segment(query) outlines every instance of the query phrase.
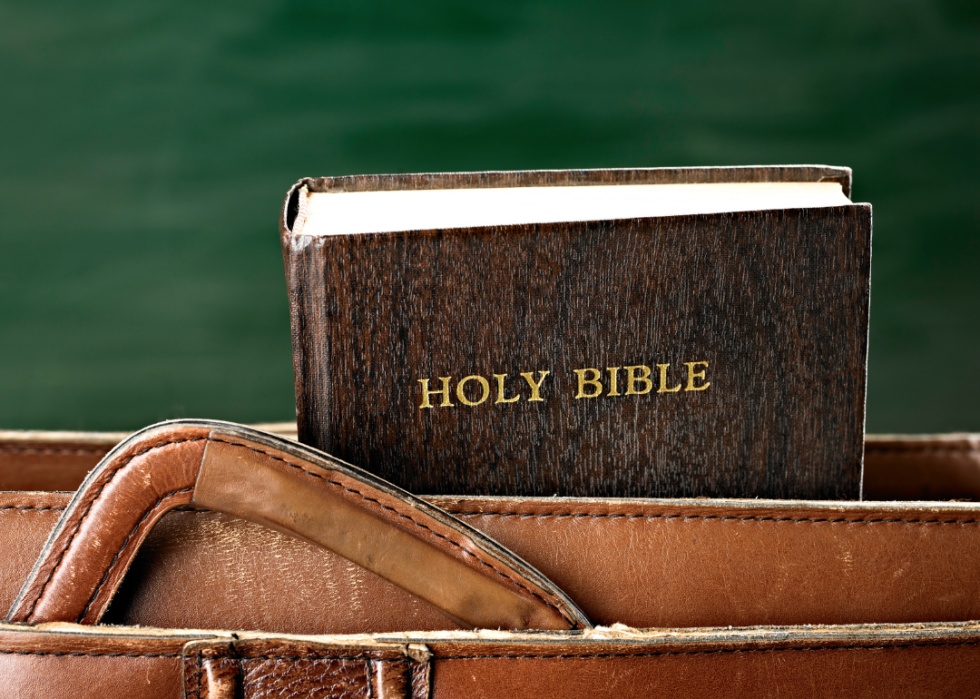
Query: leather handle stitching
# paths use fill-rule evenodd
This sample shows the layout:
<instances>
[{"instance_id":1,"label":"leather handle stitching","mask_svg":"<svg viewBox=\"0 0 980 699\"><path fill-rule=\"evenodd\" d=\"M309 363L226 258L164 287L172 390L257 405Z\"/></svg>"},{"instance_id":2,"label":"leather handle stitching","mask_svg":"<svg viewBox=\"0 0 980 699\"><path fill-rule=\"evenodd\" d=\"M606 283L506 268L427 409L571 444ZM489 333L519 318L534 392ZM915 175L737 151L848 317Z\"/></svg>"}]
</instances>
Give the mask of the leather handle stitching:
<instances>
[{"instance_id":1,"label":"leather handle stitching","mask_svg":"<svg viewBox=\"0 0 980 699\"><path fill-rule=\"evenodd\" d=\"M385 510L389 511L427 531L432 535L445 541L516 586L531 595L556 612L575 629L581 626L566 615L565 611L544 597L451 539L435 531L411 517L383 504L359 491L348 487L344 484L308 470L300 465L292 463L271 453L235 442L214 438L201 437L161 443L147 448L137 453L115 468L93 497L78 521L55 564L30 607L26 619L30 621L38 604L73 543L81 527L105 489L119 473L135 459L153 450L181 443L204 441L220 442L259 453L344 490L353 493ZM143 519L127 538L110 566L110 570L124 549L130 538ZM99 587L105 582L110 571L107 570ZM86 607L86 612L94 599L94 595Z\"/></svg>"},{"instance_id":2,"label":"leather handle stitching","mask_svg":"<svg viewBox=\"0 0 980 699\"><path fill-rule=\"evenodd\" d=\"M201 441L208 439L203 437L166 442L149 447L132 456L114 469L107 479L95 494L78 521L56 562L33 602L26 617L26 621L31 621L37 604L42 598L47 587L50 583L75 539L82 525L104 490L122 469L129 465L133 460L155 449L180 443Z\"/></svg>"},{"instance_id":3,"label":"leather handle stitching","mask_svg":"<svg viewBox=\"0 0 980 699\"><path fill-rule=\"evenodd\" d=\"M478 562L494 571L498 575L536 598L548 607L555 611L574 628L580 628L579 624L567 616L563 610L533 590L529 588L492 564L487 562L455 541L435 531L411 517L383 504L376 499L370 497L355 489L350 488L340 482L331 480L323 475L309 471L301 465L295 464L268 452L238 443L220 439L210 438L211 440L250 450L281 462L306 474L324 481L330 484L357 495L366 501L371 502L383 509L389 511L427 531L434 536L447 542Z\"/></svg>"},{"instance_id":4,"label":"leather handle stitching","mask_svg":"<svg viewBox=\"0 0 980 699\"><path fill-rule=\"evenodd\" d=\"M910 524L980 524L980 520L917 520L895 519L852 519L752 517L744 517L713 515L662 515L590 513L547 513L491 512L465 512L454 510L446 510L458 516L486 516L527 518L616 519L670 520L679 519L684 521L699 520L772 522L847 524L891 524L895 523Z\"/></svg>"},{"instance_id":5,"label":"leather handle stitching","mask_svg":"<svg viewBox=\"0 0 980 699\"><path fill-rule=\"evenodd\" d=\"M173 491L162 496L151 506L127 536L120 547L82 612L76 619L76 623L81 623L91 606L95 601L104 584L105 584L114 568L127 547L131 539L137 531L159 506L163 501L181 493L189 492L193 491L194 487L189 487Z\"/></svg>"}]
</instances>

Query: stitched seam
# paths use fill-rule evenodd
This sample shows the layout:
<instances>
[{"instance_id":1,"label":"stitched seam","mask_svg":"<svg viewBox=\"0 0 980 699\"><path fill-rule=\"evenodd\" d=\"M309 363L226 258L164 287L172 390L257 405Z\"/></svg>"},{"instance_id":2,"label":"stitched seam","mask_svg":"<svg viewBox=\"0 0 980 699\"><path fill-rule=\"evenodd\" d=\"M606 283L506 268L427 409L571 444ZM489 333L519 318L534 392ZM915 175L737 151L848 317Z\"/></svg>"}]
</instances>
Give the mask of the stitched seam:
<instances>
[{"instance_id":1,"label":"stitched seam","mask_svg":"<svg viewBox=\"0 0 980 699\"><path fill-rule=\"evenodd\" d=\"M811 648L805 647L766 649L723 649L707 651L668 651L653 653L615 654L597 654L535 655L531 654L450 656L433 656L431 660L456 660L505 658L518 659L579 659L633 657L653 657L665 655L689 655L767 652L802 652L880 650L914 648L940 648L964 646L978 646L980 642L959 642L953 643L912 644L877 646L841 647ZM0 655L11 655L69 657L105 657L144 658L180 658L182 654L122 653L43 652L39 651L12 651L0 650ZM331 657L283 656L255 656L242 660L369 660L363 656L347 657L343 656ZM201 664L199 659L198 668L200 673Z\"/></svg>"},{"instance_id":2,"label":"stitched seam","mask_svg":"<svg viewBox=\"0 0 980 699\"><path fill-rule=\"evenodd\" d=\"M724 649L693 651L668 651L630 654L626 653L616 654L509 654L489 655L433 656L433 660L510 659L591 659L649 657L683 655L739 654L756 653L801 652L882 650L897 650L915 648L941 648L961 646L979 646L980 641L973 642L905 644L891 645L849 647L845 646L816 648L810 647L735 649Z\"/></svg>"},{"instance_id":3,"label":"stitched seam","mask_svg":"<svg viewBox=\"0 0 980 699\"><path fill-rule=\"evenodd\" d=\"M366 495L355 489L347 487L343 483L331 480L323 475L312 472L299 465L294 464L271 453L235 442L220 439L210 438L210 441L220 442L252 451L281 462L306 474L338 487L348 492L356 494L364 500L375 504L379 507L413 523L420 528L426 530L436 537L442 539L474 559L511 583L535 597L548 607L554 610L573 627L577 628L579 625L567 616L564 611L539 594L479 557L448 537L438 533L409 516L381 503L377 500Z\"/></svg>"},{"instance_id":4,"label":"stitched seam","mask_svg":"<svg viewBox=\"0 0 980 699\"><path fill-rule=\"evenodd\" d=\"M194 486L173 491L162 496L152 505L126 537L121 546L115 555L81 614L76 618L76 623L80 622L86 615L89 609L96 599L98 595L118 561L120 557L126 549L131 539L137 531L154 512L163 501L178 494L192 491Z\"/></svg>"},{"instance_id":5,"label":"stitched seam","mask_svg":"<svg viewBox=\"0 0 980 699\"><path fill-rule=\"evenodd\" d=\"M40 652L10 651L0 650L0 654L5 655L56 656L83 657L115 657L138 658L179 658L182 654L139 654L117 653L92 653L70 652Z\"/></svg>"},{"instance_id":6,"label":"stitched seam","mask_svg":"<svg viewBox=\"0 0 980 699\"><path fill-rule=\"evenodd\" d=\"M531 654L451 656L433 656L432 660L455 660L509 658L518 659L560 659L564 658L579 659L629 657L654 657L664 655L688 655L765 652L801 652L879 650L914 648L939 648L965 646L978 646L980 642L959 642L953 643L912 644L877 646L810 648L806 647L767 649L725 649L706 651L667 651L655 653L618 654L536 655ZM144 658L180 658L182 654L122 653L43 652L39 651L14 651L0 650L0 655L11 655L69 657L105 657ZM332 657L282 656L255 656L244 660L367 660L364 656L346 657L342 656ZM200 672L201 666L200 660L197 666Z\"/></svg>"},{"instance_id":7,"label":"stitched seam","mask_svg":"<svg viewBox=\"0 0 980 699\"><path fill-rule=\"evenodd\" d=\"M66 554L70 548L77 534L92 508L99 498L104 490L112 481L119 472L133 460L155 449L186 442L206 441L207 437L172 441L149 447L131 457L117 467L109 476L93 497L78 521L55 564L30 607L26 619L30 621L36 607L61 564Z\"/></svg>"},{"instance_id":8,"label":"stitched seam","mask_svg":"<svg viewBox=\"0 0 980 699\"><path fill-rule=\"evenodd\" d=\"M794 518L760 517L744 517L713 515L661 515L589 513L537 513L489 512L465 512L446 510L458 516L486 516L532 518L587 518L665 520L679 519L684 520L752 521L763 522L772 522L848 524L891 524L895 523L908 524L980 524L980 520L943 520L869 519Z\"/></svg>"},{"instance_id":9,"label":"stitched seam","mask_svg":"<svg viewBox=\"0 0 980 699\"><path fill-rule=\"evenodd\" d=\"M45 511L49 510L62 511L66 509L65 507L43 506L0 506L0 511L12 510L25 511Z\"/></svg>"},{"instance_id":10,"label":"stitched seam","mask_svg":"<svg viewBox=\"0 0 980 699\"><path fill-rule=\"evenodd\" d=\"M725 521L729 520L771 522L871 524L886 523L922 524L980 524L980 520L915 520L893 519L837 519L753 517L674 515L617 514L599 513L533 513L481 512L477 511L467 512L442 508L455 516L488 516L530 518L598 518L621 519L676 519L693 520L702 519L706 520L717 519ZM200 509L182 509L172 511L181 514L213 514L214 510Z\"/></svg>"},{"instance_id":11,"label":"stitched seam","mask_svg":"<svg viewBox=\"0 0 980 699\"><path fill-rule=\"evenodd\" d=\"M372 665L371 661L364 662L365 670L365 674L368 693L368 699L374 699L374 694L372 678Z\"/></svg>"},{"instance_id":12,"label":"stitched seam","mask_svg":"<svg viewBox=\"0 0 980 699\"><path fill-rule=\"evenodd\" d=\"M44 455L103 455L109 452L112 447L91 449L51 449L27 447L0 447L0 454L21 454Z\"/></svg>"}]
</instances>

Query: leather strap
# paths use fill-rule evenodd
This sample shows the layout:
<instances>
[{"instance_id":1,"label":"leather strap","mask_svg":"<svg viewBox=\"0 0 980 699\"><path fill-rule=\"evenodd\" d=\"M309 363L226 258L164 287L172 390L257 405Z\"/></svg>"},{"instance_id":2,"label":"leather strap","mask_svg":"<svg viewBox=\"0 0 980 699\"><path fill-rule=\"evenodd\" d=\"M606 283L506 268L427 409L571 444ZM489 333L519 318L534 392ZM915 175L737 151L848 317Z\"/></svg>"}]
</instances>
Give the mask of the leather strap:
<instances>
[{"instance_id":1,"label":"leather strap","mask_svg":"<svg viewBox=\"0 0 980 699\"><path fill-rule=\"evenodd\" d=\"M523 699L665 697L676 699L757 699L761 697L891 699L895 698L976 699L980 661L980 624L969 623L943 624L763 627L750 629L599 629L577 633L463 632L380 636L307 637L71 626L48 628L0 624L0 670L4 697L95 699L207 699L241 697L252 699L360 699L396 697L403 699Z\"/></svg>"},{"instance_id":2,"label":"leather strap","mask_svg":"<svg viewBox=\"0 0 980 699\"><path fill-rule=\"evenodd\" d=\"M558 630L590 627L589 621L568 597L530 565L479 532L425 502L368 473L296 443L233 424L207 421L172 421L138 432L114 448L84 481L54 529L8 615L6 621L37 623L65 620L93 625L99 621L143 540L162 515L173 508L187 506L214 510L256 522L334 551L430 603L453 620L467 627Z\"/></svg>"}]
</instances>

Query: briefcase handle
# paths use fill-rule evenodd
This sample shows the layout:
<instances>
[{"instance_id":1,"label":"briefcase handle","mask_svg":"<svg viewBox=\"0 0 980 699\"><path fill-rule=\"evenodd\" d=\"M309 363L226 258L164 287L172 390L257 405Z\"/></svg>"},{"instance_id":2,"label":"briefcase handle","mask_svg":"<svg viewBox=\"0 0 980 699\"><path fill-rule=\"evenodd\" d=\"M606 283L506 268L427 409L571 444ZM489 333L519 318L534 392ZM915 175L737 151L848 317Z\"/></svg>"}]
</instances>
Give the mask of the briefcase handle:
<instances>
[{"instance_id":1,"label":"briefcase handle","mask_svg":"<svg viewBox=\"0 0 980 699\"><path fill-rule=\"evenodd\" d=\"M84 480L56 525L8 615L7 622L38 623L59 621L97 624L153 524L175 507L194 507L222 512L264 525L332 550L428 602L465 627L513 629L570 629L591 627L589 620L567 596L536 569L488 537L436 507L356 467L299 444L243 426L214 421L184 420L161 423L136 433L117 445Z\"/></svg>"}]
</instances>

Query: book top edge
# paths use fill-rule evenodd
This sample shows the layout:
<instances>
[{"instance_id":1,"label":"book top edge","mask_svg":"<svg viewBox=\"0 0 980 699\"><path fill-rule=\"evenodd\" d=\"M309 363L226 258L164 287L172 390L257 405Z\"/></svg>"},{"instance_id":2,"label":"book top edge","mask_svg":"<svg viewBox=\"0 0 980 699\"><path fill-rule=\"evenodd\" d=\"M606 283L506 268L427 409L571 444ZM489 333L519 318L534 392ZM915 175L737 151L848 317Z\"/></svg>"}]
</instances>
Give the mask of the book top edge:
<instances>
[{"instance_id":1,"label":"book top edge","mask_svg":"<svg viewBox=\"0 0 980 699\"><path fill-rule=\"evenodd\" d=\"M638 184L667 184L840 181L845 196L850 196L852 173L850 168L824 165L771 165L767 166L745 166L555 170L537 170L359 175L307 178L300 181L311 192L411 190L424 189L446 189L543 186Z\"/></svg>"},{"instance_id":2,"label":"book top edge","mask_svg":"<svg viewBox=\"0 0 980 699\"><path fill-rule=\"evenodd\" d=\"M292 231L294 220L305 220L305 197L300 196L301 188L310 193L337 193L500 188L676 184L717 184L815 182L839 182L843 196L850 199L852 175L851 168L822 165L777 165L773 166L742 166L663 168L507 171L365 175L309 178L300 179L287 194L280 220L280 228L283 233Z\"/></svg>"}]
</instances>

